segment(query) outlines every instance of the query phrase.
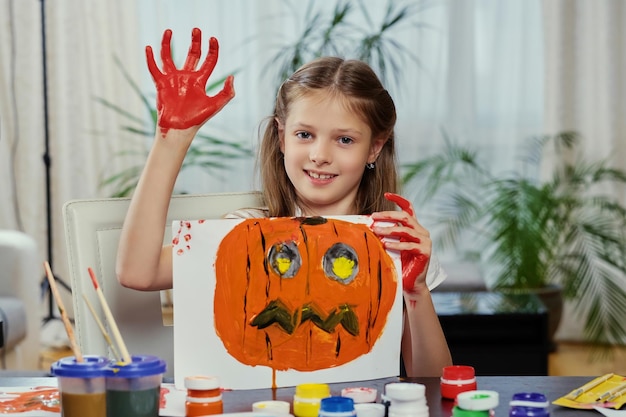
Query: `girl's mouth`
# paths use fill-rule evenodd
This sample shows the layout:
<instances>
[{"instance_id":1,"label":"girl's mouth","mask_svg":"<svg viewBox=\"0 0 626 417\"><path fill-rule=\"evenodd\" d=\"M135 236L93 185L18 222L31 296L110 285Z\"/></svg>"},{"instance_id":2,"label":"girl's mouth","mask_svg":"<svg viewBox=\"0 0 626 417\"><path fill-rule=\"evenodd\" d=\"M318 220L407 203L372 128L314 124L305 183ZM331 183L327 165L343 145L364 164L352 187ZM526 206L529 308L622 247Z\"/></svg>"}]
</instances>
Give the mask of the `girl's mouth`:
<instances>
[{"instance_id":1,"label":"girl's mouth","mask_svg":"<svg viewBox=\"0 0 626 417\"><path fill-rule=\"evenodd\" d=\"M333 178L337 175L329 174L323 174L310 171L306 171L309 176L314 179L323 180L328 180Z\"/></svg>"}]
</instances>

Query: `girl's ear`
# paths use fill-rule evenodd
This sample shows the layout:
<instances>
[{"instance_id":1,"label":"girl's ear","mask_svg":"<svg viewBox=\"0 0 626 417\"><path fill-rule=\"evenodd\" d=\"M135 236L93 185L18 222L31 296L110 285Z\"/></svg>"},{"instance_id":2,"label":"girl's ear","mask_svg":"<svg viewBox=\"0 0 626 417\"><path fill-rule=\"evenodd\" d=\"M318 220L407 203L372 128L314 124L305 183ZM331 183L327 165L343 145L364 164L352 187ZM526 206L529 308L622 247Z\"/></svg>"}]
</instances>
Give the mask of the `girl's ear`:
<instances>
[{"instance_id":1,"label":"girl's ear","mask_svg":"<svg viewBox=\"0 0 626 417\"><path fill-rule=\"evenodd\" d=\"M369 156L367 162L370 163L375 163L386 142L387 142L387 138L382 136L379 137L374 139L370 148L370 151Z\"/></svg>"},{"instance_id":2,"label":"girl's ear","mask_svg":"<svg viewBox=\"0 0 626 417\"><path fill-rule=\"evenodd\" d=\"M277 129L279 138L281 152L284 154L285 143L284 138L284 125L277 116L276 118L275 116L274 121L276 124Z\"/></svg>"}]
</instances>

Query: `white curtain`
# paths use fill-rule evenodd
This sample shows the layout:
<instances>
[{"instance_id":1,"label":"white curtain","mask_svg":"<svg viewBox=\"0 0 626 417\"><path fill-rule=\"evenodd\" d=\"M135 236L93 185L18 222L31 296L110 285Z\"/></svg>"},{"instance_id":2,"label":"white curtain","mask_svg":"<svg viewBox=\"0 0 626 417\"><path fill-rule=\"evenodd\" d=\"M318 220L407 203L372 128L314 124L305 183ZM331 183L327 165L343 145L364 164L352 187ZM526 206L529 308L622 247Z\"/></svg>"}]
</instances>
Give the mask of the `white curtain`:
<instances>
[{"instance_id":1,"label":"white curtain","mask_svg":"<svg viewBox=\"0 0 626 417\"><path fill-rule=\"evenodd\" d=\"M114 56L119 57L130 72L135 75L142 62L137 50L137 14L134 1L114 0L103 2L72 0L0 0L0 139L0 190L4 201L0 206L0 228L23 230L37 239L44 279L43 261L49 259L57 276L67 281L68 277L61 210L62 205L70 199L98 197L107 193L98 186L105 170L120 170L122 161L111 156L128 145L129 139L119 128L122 120L97 102L97 97L123 104L129 111L141 114L141 104L125 83L123 76L114 63ZM45 128L43 82L41 8L42 1L45 7L48 116L48 134L50 169L51 223L48 229L46 205ZM52 257L48 255L48 232L53 238ZM69 300L65 306L72 308Z\"/></svg>"},{"instance_id":2,"label":"white curtain","mask_svg":"<svg viewBox=\"0 0 626 417\"><path fill-rule=\"evenodd\" d=\"M585 153L592 160L608 159L615 168L626 170L626 75L626 3L621 0L551 0L543 3L545 42L546 91L544 107L546 131L574 130L580 132L584 140ZM567 302L562 322L556 337L561 339L582 340L581 327L571 304ZM608 191L619 197L622 203L626 203L626 191L622 186Z\"/></svg>"}]
</instances>

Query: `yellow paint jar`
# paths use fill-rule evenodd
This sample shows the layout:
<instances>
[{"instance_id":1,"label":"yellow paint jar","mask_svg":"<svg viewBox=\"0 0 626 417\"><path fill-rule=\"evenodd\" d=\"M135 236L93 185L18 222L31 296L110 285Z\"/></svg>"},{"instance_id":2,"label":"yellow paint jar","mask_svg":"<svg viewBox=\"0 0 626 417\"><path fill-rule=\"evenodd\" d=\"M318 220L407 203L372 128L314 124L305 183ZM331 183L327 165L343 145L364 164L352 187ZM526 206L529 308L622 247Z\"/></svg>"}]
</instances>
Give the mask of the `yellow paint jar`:
<instances>
[{"instance_id":1,"label":"yellow paint jar","mask_svg":"<svg viewBox=\"0 0 626 417\"><path fill-rule=\"evenodd\" d=\"M296 386L295 391L293 405L294 413L296 417L318 417L321 399L330 397L330 389L327 384L319 383L304 383Z\"/></svg>"}]
</instances>

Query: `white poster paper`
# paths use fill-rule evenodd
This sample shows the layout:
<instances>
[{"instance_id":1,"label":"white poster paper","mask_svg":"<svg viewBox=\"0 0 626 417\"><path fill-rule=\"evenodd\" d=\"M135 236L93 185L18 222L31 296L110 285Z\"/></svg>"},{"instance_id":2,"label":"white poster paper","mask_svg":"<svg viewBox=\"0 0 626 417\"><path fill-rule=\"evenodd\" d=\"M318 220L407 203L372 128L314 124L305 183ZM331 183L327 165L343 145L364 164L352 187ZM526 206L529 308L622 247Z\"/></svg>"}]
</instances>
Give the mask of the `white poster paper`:
<instances>
[{"instance_id":1,"label":"white poster paper","mask_svg":"<svg viewBox=\"0 0 626 417\"><path fill-rule=\"evenodd\" d=\"M367 380L398 375L402 324L402 296L399 254L384 251L379 238L370 231L371 218L367 216L341 216L330 218L227 219L173 222L174 335L175 385L182 388L185 375L216 375L226 389L249 389L292 386L306 382L334 382Z\"/></svg>"}]
</instances>

